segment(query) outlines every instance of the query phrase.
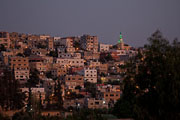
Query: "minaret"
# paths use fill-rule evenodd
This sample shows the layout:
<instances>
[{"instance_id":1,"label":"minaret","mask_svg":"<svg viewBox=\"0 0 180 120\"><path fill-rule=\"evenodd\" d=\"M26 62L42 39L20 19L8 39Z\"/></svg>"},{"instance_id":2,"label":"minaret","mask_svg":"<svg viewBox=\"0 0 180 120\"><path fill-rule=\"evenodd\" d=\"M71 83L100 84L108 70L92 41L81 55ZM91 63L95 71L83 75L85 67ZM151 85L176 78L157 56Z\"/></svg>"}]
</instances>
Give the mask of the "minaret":
<instances>
[{"instance_id":1,"label":"minaret","mask_svg":"<svg viewBox=\"0 0 180 120\"><path fill-rule=\"evenodd\" d=\"M120 36L118 42L118 46L117 44L119 50L120 48L121 50L124 49L124 44L121 32L120 31Z\"/></svg>"}]
</instances>

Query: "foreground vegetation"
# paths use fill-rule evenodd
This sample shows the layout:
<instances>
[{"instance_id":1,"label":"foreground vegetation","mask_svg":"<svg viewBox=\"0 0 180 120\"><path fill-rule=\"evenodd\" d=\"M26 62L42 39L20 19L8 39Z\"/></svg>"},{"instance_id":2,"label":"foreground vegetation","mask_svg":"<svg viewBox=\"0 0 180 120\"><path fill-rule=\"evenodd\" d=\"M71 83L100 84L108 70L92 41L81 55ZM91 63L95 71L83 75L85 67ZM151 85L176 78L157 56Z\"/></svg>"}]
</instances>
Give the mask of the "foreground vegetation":
<instances>
[{"instance_id":1,"label":"foreground vegetation","mask_svg":"<svg viewBox=\"0 0 180 120\"><path fill-rule=\"evenodd\" d=\"M140 52L134 59L130 60L126 67L127 71L125 75L123 94L122 98L116 103L114 108L113 113L119 117L124 118L134 118L140 120L161 120L159 119L168 120L180 120L180 69L179 71L180 65L180 43L176 40L171 44L165 39L159 31L156 31L149 39L150 44L144 47L145 52L138 51Z\"/></svg>"}]
</instances>

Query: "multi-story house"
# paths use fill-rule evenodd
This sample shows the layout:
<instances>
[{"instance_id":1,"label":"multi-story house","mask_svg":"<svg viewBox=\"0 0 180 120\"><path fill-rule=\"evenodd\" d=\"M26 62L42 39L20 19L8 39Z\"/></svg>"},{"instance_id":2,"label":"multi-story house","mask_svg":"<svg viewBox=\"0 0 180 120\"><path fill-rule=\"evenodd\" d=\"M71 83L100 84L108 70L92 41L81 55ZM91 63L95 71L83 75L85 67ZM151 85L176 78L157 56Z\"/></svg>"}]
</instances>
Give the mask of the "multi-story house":
<instances>
[{"instance_id":1,"label":"multi-story house","mask_svg":"<svg viewBox=\"0 0 180 120\"><path fill-rule=\"evenodd\" d=\"M65 66L70 68L72 66L78 66L76 67L80 66L84 66L84 59L74 59L70 58L72 59L67 59L58 58L56 59L56 63L57 63L62 66Z\"/></svg>"},{"instance_id":2,"label":"multi-story house","mask_svg":"<svg viewBox=\"0 0 180 120\"><path fill-rule=\"evenodd\" d=\"M47 56L45 55L49 53L48 52L47 49L38 48L40 49L35 48L31 50L31 53L35 55L42 56Z\"/></svg>"},{"instance_id":3,"label":"multi-story house","mask_svg":"<svg viewBox=\"0 0 180 120\"><path fill-rule=\"evenodd\" d=\"M63 66L55 66L55 68L54 66L52 70L51 68L51 72L54 77L57 77L66 75L68 71L67 67Z\"/></svg>"},{"instance_id":4,"label":"multi-story house","mask_svg":"<svg viewBox=\"0 0 180 120\"><path fill-rule=\"evenodd\" d=\"M11 57L11 59L10 63L11 69L15 70L14 71L15 79L20 80L20 83L22 83L26 82L27 79L29 79L29 71L30 73L29 68L29 61L27 57L21 57L15 56L17 57Z\"/></svg>"},{"instance_id":5,"label":"multi-story house","mask_svg":"<svg viewBox=\"0 0 180 120\"><path fill-rule=\"evenodd\" d=\"M0 32L0 45L4 45L5 48L10 48L11 41L10 43L10 37L8 32Z\"/></svg>"},{"instance_id":6,"label":"multi-story house","mask_svg":"<svg viewBox=\"0 0 180 120\"><path fill-rule=\"evenodd\" d=\"M50 50L54 50L54 39L52 37L47 39L48 45L48 49Z\"/></svg>"},{"instance_id":7,"label":"multi-story house","mask_svg":"<svg viewBox=\"0 0 180 120\"><path fill-rule=\"evenodd\" d=\"M99 47L99 51L102 52L108 52L109 50L109 46L111 45L105 44L100 44Z\"/></svg>"},{"instance_id":8,"label":"multi-story house","mask_svg":"<svg viewBox=\"0 0 180 120\"><path fill-rule=\"evenodd\" d=\"M103 73L106 74L108 73L108 64L104 63L104 64L101 63L98 70L99 74Z\"/></svg>"},{"instance_id":9,"label":"multi-story house","mask_svg":"<svg viewBox=\"0 0 180 120\"><path fill-rule=\"evenodd\" d=\"M65 83L65 87L68 89L75 90L76 87L79 86L82 88L84 88L84 76L78 75L67 75L63 77Z\"/></svg>"},{"instance_id":10,"label":"multi-story house","mask_svg":"<svg viewBox=\"0 0 180 120\"><path fill-rule=\"evenodd\" d=\"M58 56L58 58L62 58L66 59L71 58L77 59L81 59L81 53L59 53Z\"/></svg>"},{"instance_id":11,"label":"multi-story house","mask_svg":"<svg viewBox=\"0 0 180 120\"><path fill-rule=\"evenodd\" d=\"M100 62L97 60L90 60L89 65L90 68L99 68L100 66Z\"/></svg>"},{"instance_id":12,"label":"multi-story house","mask_svg":"<svg viewBox=\"0 0 180 120\"><path fill-rule=\"evenodd\" d=\"M48 35L41 35L38 37L42 40L46 40L51 37Z\"/></svg>"},{"instance_id":13,"label":"multi-story house","mask_svg":"<svg viewBox=\"0 0 180 120\"><path fill-rule=\"evenodd\" d=\"M104 109L104 108L108 109L108 102L106 100L102 99L89 98L84 102L86 103L86 107L88 107L90 109Z\"/></svg>"},{"instance_id":14,"label":"multi-story house","mask_svg":"<svg viewBox=\"0 0 180 120\"><path fill-rule=\"evenodd\" d=\"M86 50L91 52L96 53L98 52L98 37L96 36L85 35L81 36L81 41L80 39L81 47Z\"/></svg>"},{"instance_id":15,"label":"multi-story house","mask_svg":"<svg viewBox=\"0 0 180 120\"><path fill-rule=\"evenodd\" d=\"M86 82L97 83L97 70L94 68L84 68L84 79Z\"/></svg>"},{"instance_id":16,"label":"multi-story house","mask_svg":"<svg viewBox=\"0 0 180 120\"><path fill-rule=\"evenodd\" d=\"M83 59L90 60L92 59L95 60L93 59L98 60L100 56L100 53L96 52L98 53L95 53L87 51L82 52L84 53L83 57L85 58Z\"/></svg>"},{"instance_id":17,"label":"multi-story house","mask_svg":"<svg viewBox=\"0 0 180 120\"><path fill-rule=\"evenodd\" d=\"M120 100L121 92L110 91L106 91L104 92L103 93L103 97L107 102L111 102L115 103L119 98Z\"/></svg>"},{"instance_id":18,"label":"multi-story house","mask_svg":"<svg viewBox=\"0 0 180 120\"><path fill-rule=\"evenodd\" d=\"M83 108L84 106L84 99L83 98L81 99L69 99L71 100L66 99L63 103L63 107L66 109L70 108L71 107L72 107L76 109Z\"/></svg>"},{"instance_id":19,"label":"multi-story house","mask_svg":"<svg viewBox=\"0 0 180 120\"><path fill-rule=\"evenodd\" d=\"M23 69L29 69L29 61L27 57L13 56L15 57L11 57L11 59L10 63L11 69L16 69L14 70Z\"/></svg>"}]
</instances>

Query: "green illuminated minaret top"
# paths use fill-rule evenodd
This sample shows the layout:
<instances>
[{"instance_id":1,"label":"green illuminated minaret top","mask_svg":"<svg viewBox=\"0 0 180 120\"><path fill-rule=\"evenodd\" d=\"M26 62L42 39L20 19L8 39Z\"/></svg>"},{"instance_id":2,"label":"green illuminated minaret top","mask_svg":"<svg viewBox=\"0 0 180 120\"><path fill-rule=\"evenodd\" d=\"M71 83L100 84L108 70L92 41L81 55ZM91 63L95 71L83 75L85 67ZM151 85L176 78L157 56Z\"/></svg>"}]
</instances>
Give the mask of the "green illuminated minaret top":
<instances>
[{"instance_id":1,"label":"green illuminated minaret top","mask_svg":"<svg viewBox=\"0 0 180 120\"><path fill-rule=\"evenodd\" d=\"M120 36L118 42L118 43L122 43L123 41L122 35L120 31Z\"/></svg>"}]
</instances>

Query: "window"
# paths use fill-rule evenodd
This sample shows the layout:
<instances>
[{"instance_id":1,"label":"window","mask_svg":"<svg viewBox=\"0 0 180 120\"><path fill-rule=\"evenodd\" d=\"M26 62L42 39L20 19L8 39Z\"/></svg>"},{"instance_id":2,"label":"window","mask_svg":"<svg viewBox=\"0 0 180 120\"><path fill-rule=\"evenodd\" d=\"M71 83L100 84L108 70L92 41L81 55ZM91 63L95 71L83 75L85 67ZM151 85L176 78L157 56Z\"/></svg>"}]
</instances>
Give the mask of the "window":
<instances>
[{"instance_id":1,"label":"window","mask_svg":"<svg viewBox=\"0 0 180 120\"><path fill-rule=\"evenodd\" d=\"M110 94L110 96L114 96L114 94Z\"/></svg>"},{"instance_id":2,"label":"window","mask_svg":"<svg viewBox=\"0 0 180 120\"><path fill-rule=\"evenodd\" d=\"M100 102L95 102L96 105L100 104L98 103Z\"/></svg>"}]
</instances>

